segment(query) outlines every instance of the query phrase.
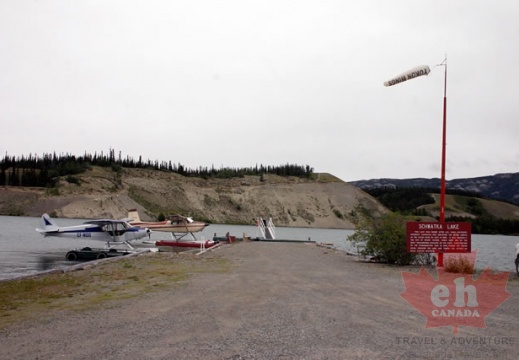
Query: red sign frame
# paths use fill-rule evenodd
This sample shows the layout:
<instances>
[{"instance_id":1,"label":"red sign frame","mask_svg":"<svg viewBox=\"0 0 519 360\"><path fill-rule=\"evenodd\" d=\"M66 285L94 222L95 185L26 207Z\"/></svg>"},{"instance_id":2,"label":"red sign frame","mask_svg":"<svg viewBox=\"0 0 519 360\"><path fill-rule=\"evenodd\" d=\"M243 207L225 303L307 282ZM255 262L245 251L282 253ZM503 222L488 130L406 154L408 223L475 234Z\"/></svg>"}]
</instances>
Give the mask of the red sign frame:
<instances>
[{"instance_id":1,"label":"red sign frame","mask_svg":"<svg viewBox=\"0 0 519 360\"><path fill-rule=\"evenodd\" d=\"M431 253L435 252L444 253L471 253L471 222L407 222L406 227L406 249L408 253Z\"/></svg>"}]
</instances>

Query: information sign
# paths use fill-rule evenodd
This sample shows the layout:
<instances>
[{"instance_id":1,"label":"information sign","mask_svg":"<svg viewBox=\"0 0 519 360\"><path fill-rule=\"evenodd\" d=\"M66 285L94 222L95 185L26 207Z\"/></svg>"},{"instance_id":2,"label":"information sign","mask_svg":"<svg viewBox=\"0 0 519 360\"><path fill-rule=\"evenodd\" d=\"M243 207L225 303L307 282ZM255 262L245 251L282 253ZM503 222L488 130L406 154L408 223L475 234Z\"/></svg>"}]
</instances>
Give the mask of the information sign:
<instances>
[{"instance_id":1,"label":"information sign","mask_svg":"<svg viewBox=\"0 0 519 360\"><path fill-rule=\"evenodd\" d=\"M435 252L446 253L460 253L471 252L471 222L447 222L443 223L437 222L407 222L407 245L407 253L431 253Z\"/></svg>"}]
</instances>

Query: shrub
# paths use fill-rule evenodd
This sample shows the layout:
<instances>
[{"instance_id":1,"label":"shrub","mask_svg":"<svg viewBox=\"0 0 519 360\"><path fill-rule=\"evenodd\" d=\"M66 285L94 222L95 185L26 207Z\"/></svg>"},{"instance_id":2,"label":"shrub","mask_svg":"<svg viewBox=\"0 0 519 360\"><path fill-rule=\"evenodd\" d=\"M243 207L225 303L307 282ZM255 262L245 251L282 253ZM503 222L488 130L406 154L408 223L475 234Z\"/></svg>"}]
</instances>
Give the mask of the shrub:
<instances>
[{"instance_id":1,"label":"shrub","mask_svg":"<svg viewBox=\"0 0 519 360\"><path fill-rule=\"evenodd\" d=\"M117 164L112 164L111 167L112 171L118 173L122 172L123 169L121 165Z\"/></svg>"},{"instance_id":2,"label":"shrub","mask_svg":"<svg viewBox=\"0 0 519 360\"><path fill-rule=\"evenodd\" d=\"M341 210L335 209L333 209L333 211L336 217L340 219L344 219L344 218L343 214L339 211Z\"/></svg>"},{"instance_id":3,"label":"shrub","mask_svg":"<svg viewBox=\"0 0 519 360\"><path fill-rule=\"evenodd\" d=\"M450 257L444 261L444 270L447 272L455 273L474 274L474 266L472 262L466 257L460 256L456 257Z\"/></svg>"},{"instance_id":4,"label":"shrub","mask_svg":"<svg viewBox=\"0 0 519 360\"><path fill-rule=\"evenodd\" d=\"M51 196L58 196L60 195L60 191L58 187L53 187L51 188L47 188L46 191L46 195Z\"/></svg>"},{"instance_id":5,"label":"shrub","mask_svg":"<svg viewBox=\"0 0 519 360\"><path fill-rule=\"evenodd\" d=\"M387 213L376 219L367 217L363 211L357 211L354 219L356 227L355 233L347 238L355 244L365 246L361 252L362 255L368 255L376 257L379 261L392 264L407 265L414 263L417 254L407 253L406 248L406 218L402 215L398 213Z\"/></svg>"},{"instance_id":6,"label":"shrub","mask_svg":"<svg viewBox=\"0 0 519 360\"><path fill-rule=\"evenodd\" d=\"M70 175L66 177L66 180L68 183L80 185L80 182L78 178L74 176Z\"/></svg>"}]
</instances>

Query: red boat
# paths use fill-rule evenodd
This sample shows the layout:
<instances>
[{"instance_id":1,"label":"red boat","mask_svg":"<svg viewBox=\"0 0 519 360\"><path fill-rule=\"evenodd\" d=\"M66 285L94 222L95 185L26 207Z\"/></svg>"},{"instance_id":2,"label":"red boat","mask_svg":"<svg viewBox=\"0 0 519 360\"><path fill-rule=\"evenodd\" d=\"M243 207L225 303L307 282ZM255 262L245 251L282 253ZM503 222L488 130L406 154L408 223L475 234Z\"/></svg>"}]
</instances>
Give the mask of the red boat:
<instances>
[{"instance_id":1,"label":"red boat","mask_svg":"<svg viewBox=\"0 0 519 360\"><path fill-rule=\"evenodd\" d=\"M195 240L194 241L188 240L160 240L155 242L155 246L183 247L194 248L210 248L214 246L219 243L218 241L208 240L203 241Z\"/></svg>"}]
</instances>

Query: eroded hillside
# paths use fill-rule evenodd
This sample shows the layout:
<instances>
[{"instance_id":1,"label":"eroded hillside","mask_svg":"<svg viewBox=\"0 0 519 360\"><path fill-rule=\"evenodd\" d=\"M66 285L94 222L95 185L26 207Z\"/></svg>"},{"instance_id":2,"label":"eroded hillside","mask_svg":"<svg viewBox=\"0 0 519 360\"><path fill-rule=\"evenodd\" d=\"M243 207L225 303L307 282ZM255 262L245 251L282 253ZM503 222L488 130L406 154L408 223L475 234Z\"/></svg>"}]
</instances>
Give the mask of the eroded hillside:
<instances>
[{"instance_id":1,"label":"eroded hillside","mask_svg":"<svg viewBox=\"0 0 519 360\"><path fill-rule=\"evenodd\" d=\"M336 228L354 229L350 214L360 204L375 214L387 211L375 199L361 190L332 176L326 175L319 176L317 180L308 180L292 177L281 177L273 175L265 175L262 179L258 176L228 179L211 179L191 178L172 173L142 169L124 169L117 171L107 168L94 167L88 172L74 176L74 182L62 180L57 188L51 189L4 187L0 189L0 215L13 215L40 216L44 211L58 217L79 218L126 218L128 209L137 208L144 220L154 220L159 213L167 214L178 213L192 216L198 219L215 223L252 224L256 216L272 217L277 226L284 226Z\"/></svg>"}]
</instances>

